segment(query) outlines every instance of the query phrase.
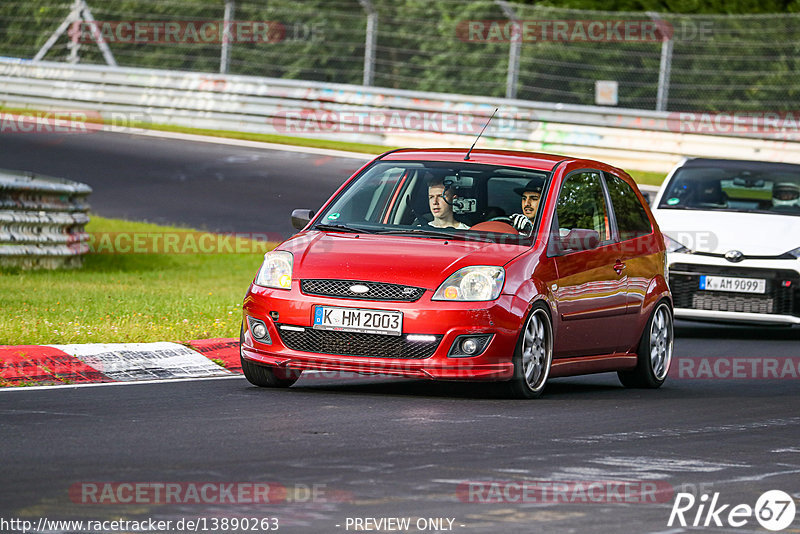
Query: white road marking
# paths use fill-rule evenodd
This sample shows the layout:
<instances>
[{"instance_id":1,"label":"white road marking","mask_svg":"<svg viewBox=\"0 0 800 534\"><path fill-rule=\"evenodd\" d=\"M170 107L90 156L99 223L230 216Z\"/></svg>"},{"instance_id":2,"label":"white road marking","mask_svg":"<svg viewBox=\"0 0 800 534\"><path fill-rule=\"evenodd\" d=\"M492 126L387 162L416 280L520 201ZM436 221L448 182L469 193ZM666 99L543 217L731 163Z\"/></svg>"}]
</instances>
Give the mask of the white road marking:
<instances>
[{"instance_id":1,"label":"white road marking","mask_svg":"<svg viewBox=\"0 0 800 534\"><path fill-rule=\"evenodd\" d=\"M163 378L172 378L226 375L231 372L216 364L198 352L180 344L168 342L157 342L155 343L126 343L49 345L74 357L112 379L120 381L133 381Z\"/></svg>"}]
</instances>

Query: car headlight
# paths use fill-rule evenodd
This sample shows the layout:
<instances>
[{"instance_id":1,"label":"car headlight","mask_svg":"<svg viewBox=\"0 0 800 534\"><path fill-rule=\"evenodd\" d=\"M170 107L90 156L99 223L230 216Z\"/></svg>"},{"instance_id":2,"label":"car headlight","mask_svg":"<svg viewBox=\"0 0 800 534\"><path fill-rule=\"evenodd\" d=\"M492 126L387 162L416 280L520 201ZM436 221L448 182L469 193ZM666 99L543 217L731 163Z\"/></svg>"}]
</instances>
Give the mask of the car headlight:
<instances>
[{"instance_id":1,"label":"car headlight","mask_svg":"<svg viewBox=\"0 0 800 534\"><path fill-rule=\"evenodd\" d=\"M285 251L274 251L264 254L264 260L254 281L255 285L283 289L290 289L292 280L293 258L292 253Z\"/></svg>"},{"instance_id":2,"label":"car headlight","mask_svg":"<svg viewBox=\"0 0 800 534\"><path fill-rule=\"evenodd\" d=\"M498 298L504 283L505 272L503 267L491 266L470 266L461 269L446 279L439 287L433 295L432 300L463 301L488 301Z\"/></svg>"},{"instance_id":3,"label":"car headlight","mask_svg":"<svg viewBox=\"0 0 800 534\"><path fill-rule=\"evenodd\" d=\"M794 256L796 258L800 259L800 247L797 248L788 252L787 254Z\"/></svg>"},{"instance_id":4,"label":"car headlight","mask_svg":"<svg viewBox=\"0 0 800 534\"><path fill-rule=\"evenodd\" d=\"M665 234L663 234L665 244L667 252L672 253L684 253L689 254L693 253L693 251L679 242L671 238Z\"/></svg>"}]
</instances>

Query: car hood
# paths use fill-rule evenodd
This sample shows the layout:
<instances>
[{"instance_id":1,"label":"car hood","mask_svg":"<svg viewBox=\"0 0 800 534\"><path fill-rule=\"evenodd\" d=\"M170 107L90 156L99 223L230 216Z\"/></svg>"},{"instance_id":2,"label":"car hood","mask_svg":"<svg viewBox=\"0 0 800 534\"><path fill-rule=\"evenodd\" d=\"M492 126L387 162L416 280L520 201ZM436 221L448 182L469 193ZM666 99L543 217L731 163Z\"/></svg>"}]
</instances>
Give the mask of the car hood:
<instances>
[{"instance_id":1,"label":"car hood","mask_svg":"<svg viewBox=\"0 0 800 534\"><path fill-rule=\"evenodd\" d=\"M722 254L732 250L738 250L747 255L780 255L800 246L800 217L791 215L683 210L668 210L660 209L655 211L657 221L662 232L696 252L706 252Z\"/></svg>"},{"instance_id":2,"label":"car hood","mask_svg":"<svg viewBox=\"0 0 800 534\"><path fill-rule=\"evenodd\" d=\"M433 290L441 284L445 278L462 267L470 265L491 265L502 266L529 248L525 246L482 242L412 237L362 234L330 233L313 231L295 235L277 248L294 253L293 277L300 279L336 279L376 281L414 286Z\"/></svg>"}]
</instances>

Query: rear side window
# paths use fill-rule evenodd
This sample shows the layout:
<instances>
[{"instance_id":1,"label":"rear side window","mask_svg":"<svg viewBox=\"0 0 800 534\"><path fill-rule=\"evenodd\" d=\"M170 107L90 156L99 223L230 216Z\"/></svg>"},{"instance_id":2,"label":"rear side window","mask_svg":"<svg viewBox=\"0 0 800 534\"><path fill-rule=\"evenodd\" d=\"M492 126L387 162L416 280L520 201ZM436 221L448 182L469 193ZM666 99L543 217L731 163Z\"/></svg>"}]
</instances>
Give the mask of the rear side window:
<instances>
[{"instance_id":1,"label":"rear side window","mask_svg":"<svg viewBox=\"0 0 800 534\"><path fill-rule=\"evenodd\" d=\"M615 216L621 240L626 240L650 234L652 230L652 226L646 211L630 185L619 177L606 173L608 190Z\"/></svg>"},{"instance_id":2,"label":"rear side window","mask_svg":"<svg viewBox=\"0 0 800 534\"><path fill-rule=\"evenodd\" d=\"M609 222L600 174L596 172L582 172L570 176L563 185L557 205L557 217L560 237L564 237L571 229L586 229L593 230L598 233L600 243L610 239L610 233Z\"/></svg>"}]
</instances>

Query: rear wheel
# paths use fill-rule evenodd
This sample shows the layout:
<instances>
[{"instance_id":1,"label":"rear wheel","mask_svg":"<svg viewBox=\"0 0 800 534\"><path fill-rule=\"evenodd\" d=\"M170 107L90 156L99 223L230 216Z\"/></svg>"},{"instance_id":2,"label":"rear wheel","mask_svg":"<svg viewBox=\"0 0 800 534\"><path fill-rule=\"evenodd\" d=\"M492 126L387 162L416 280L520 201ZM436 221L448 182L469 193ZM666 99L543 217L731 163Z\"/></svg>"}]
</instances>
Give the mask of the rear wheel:
<instances>
[{"instance_id":1,"label":"rear wheel","mask_svg":"<svg viewBox=\"0 0 800 534\"><path fill-rule=\"evenodd\" d=\"M663 301L657 305L646 326L642 336L638 350L638 359L636 368L629 371L618 371L618 377L624 386L634 388L658 388L663 384L668 374L672 358L674 334L673 329L673 313L667 302Z\"/></svg>"},{"instance_id":2,"label":"rear wheel","mask_svg":"<svg viewBox=\"0 0 800 534\"><path fill-rule=\"evenodd\" d=\"M299 370L289 370L255 364L244 358L242 351L242 347L244 342L243 324L240 330L240 359L243 372L246 378L251 384L261 387L287 388L294 384L299 378L302 372Z\"/></svg>"},{"instance_id":3,"label":"rear wheel","mask_svg":"<svg viewBox=\"0 0 800 534\"><path fill-rule=\"evenodd\" d=\"M518 341L513 360L514 366L514 375L509 384L513 397L531 399L541 396L548 378L552 361L553 349L553 341L552 324L549 313L544 305L536 304L527 319Z\"/></svg>"}]
</instances>

